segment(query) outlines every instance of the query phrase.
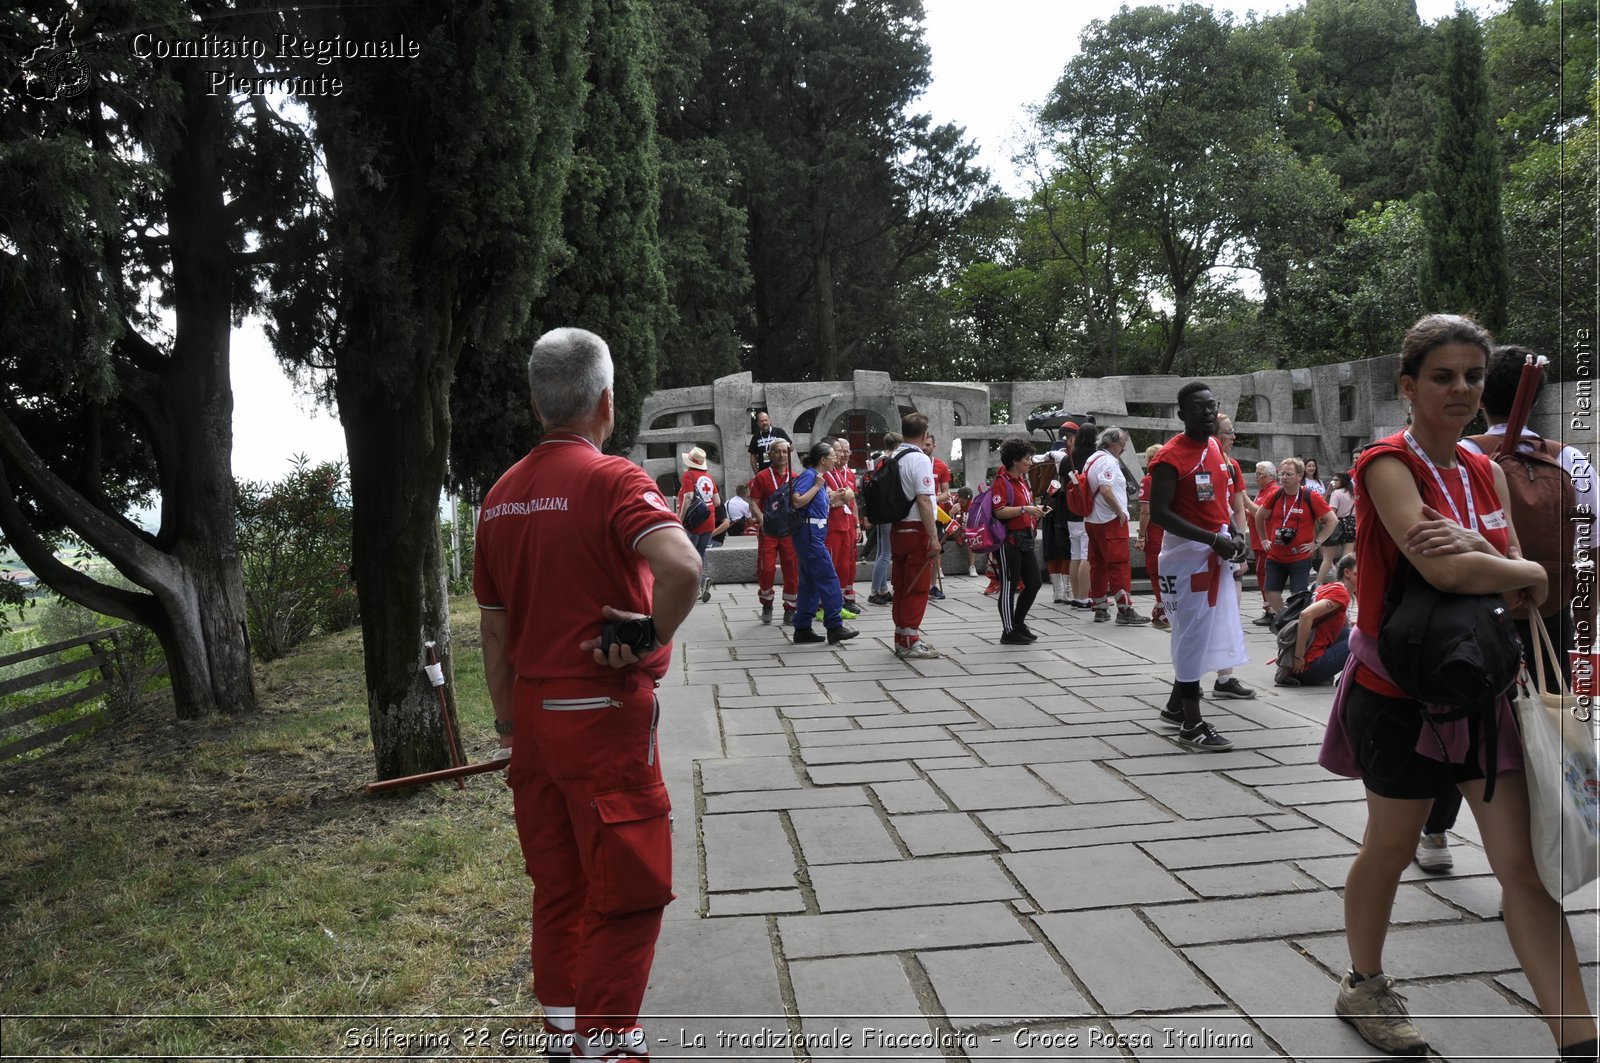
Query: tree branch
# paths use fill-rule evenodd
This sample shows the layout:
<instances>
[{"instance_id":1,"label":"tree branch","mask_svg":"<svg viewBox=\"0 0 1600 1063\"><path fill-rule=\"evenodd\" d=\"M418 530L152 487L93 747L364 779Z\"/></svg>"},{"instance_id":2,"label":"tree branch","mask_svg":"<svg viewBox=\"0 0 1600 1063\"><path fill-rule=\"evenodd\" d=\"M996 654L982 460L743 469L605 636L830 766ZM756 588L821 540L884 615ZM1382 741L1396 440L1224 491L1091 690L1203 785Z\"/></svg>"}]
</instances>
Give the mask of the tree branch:
<instances>
[{"instance_id":1,"label":"tree branch","mask_svg":"<svg viewBox=\"0 0 1600 1063\"><path fill-rule=\"evenodd\" d=\"M85 542L142 585L164 585L172 580L171 560L97 508L48 468L32 449L4 410L0 408L0 458L8 461L42 503L59 514Z\"/></svg>"},{"instance_id":2,"label":"tree branch","mask_svg":"<svg viewBox=\"0 0 1600 1063\"><path fill-rule=\"evenodd\" d=\"M156 608L154 595L109 586L59 561L52 550L30 525L17 503L6 476L6 463L0 460L0 530L21 559L44 584L73 601L101 613L129 621L149 625Z\"/></svg>"}]
</instances>

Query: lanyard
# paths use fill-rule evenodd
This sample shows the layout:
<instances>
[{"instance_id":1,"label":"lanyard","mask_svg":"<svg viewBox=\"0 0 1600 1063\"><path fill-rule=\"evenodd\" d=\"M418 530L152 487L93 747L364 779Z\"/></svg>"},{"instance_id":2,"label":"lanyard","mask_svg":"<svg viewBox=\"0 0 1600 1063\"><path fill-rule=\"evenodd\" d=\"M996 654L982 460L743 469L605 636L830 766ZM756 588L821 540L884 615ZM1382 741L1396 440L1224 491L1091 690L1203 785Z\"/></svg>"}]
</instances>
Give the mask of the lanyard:
<instances>
[{"instance_id":1,"label":"lanyard","mask_svg":"<svg viewBox=\"0 0 1600 1063\"><path fill-rule=\"evenodd\" d=\"M1473 496L1465 464L1458 460L1457 466L1467 507L1467 521L1464 522L1452 496L1450 496L1439 471L1435 464L1415 440L1411 432L1407 430L1404 434L1405 441L1412 452L1426 464L1458 524L1474 531L1478 531L1478 521L1476 515Z\"/></svg>"},{"instance_id":2,"label":"lanyard","mask_svg":"<svg viewBox=\"0 0 1600 1063\"><path fill-rule=\"evenodd\" d=\"M1279 521L1279 527L1288 527L1290 520L1299 510L1299 504L1305 490L1304 485L1291 504L1280 485L1279 500L1286 503L1283 515ZM1275 501L1274 508L1274 516L1277 516L1278 506Z\"/></svg>"}]
</instances>

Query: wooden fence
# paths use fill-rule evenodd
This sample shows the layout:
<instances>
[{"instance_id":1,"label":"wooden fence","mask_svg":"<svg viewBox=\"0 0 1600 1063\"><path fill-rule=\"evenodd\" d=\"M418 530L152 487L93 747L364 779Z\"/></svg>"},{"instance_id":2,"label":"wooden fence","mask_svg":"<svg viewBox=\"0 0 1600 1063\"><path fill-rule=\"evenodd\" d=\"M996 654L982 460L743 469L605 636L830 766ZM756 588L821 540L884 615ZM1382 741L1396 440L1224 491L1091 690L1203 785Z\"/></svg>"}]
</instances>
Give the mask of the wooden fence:
<instances>
[{"instance_id":1,"label":"wooden fence","mask_svg":"<svg viewBox=\"0 0 1600 1063\"><path fill-rule=\"evenodd\" d=\"M5 761L93 728L107 721L109 713L103 704L95 710L43 730L8 742L4 737L7 731L43 716L104 696L114 681L114 660L127 627L117 627L0 657L0 668L46 657L80 646L89 646L89 656L50 666L0 682L0 697L47 685L97 668L99 677L83 686L0 714L0 761Z\"/></svg>"}]
</instances>

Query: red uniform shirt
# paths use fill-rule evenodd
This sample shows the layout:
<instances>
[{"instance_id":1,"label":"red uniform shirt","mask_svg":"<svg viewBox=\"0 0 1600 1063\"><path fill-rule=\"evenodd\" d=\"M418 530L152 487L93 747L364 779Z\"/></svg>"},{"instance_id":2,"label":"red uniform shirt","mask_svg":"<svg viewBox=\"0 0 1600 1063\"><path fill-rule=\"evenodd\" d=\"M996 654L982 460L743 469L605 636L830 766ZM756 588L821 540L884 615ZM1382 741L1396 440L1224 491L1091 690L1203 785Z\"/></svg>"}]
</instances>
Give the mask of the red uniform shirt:
<instances>
[{"instance_id":1,"label":"red uniform shirt","mask_svg":"<svg viewBox=\"0 0 1600 1063\"><path fill-rule=\"evenodd\" d=\"M992 509L996 510L1003 507L1032 505L1031 491L1025 478L1021 479L1012 477L1009 471L1002 469L996 477L991 488ZM1025 512L1003 522L1008 531L1029 530L1035 528L1036 522L1034 517Z\"/></svg>"},{"instance_id":2,"label":"red uniform shirt","mask_svg":"<svg viewBox=\"0 0 1600 1063\"><path fill-rule=\"evenodd\" d=\"M1336 612L1320 620L1314 628L1304 658L1308 664L1322 656L1333 643L1346 623L1348 607L1351 601L1349 593L1342 582L1335 581L1321 586L1316 590L1312 604L1326 600L1332 600L1339 608Z\"/></svg>"},{"instance_id":3,"label":"red uniform shirt","mask_svg":"<svg viewBox=\"0 0 1600 1063\"><path fill-rule=\"evenodd\" d=\"M857 525L857 518L855 512L856 502L852 501L841 505L830 508L828 516L828 530L832 532L841 530L849 532L854 531ZM847 468L831 470L823 475L830 498L847 489L854 493L857 489L857 481L854 471Z\"/></svg>"},{"instance_id":4,"label":"red uniform shirt","mask_svg":"<svg viewBox=\"0 0 1600 1063\"><path fill-rule=\"evenodd\" d=\"M934 481L934 496L943 494L952 482L952 472L948 464L934 456L932 462Z\"/></svg>"},{"instance_id":5,"label":"red uniform shirt","mask_svg":"<svg viewBox=\"0 0 1600 1063\"><path fill-rule=\"evenodd\" d=\"M1213 438L1197 441L1184 434L1179 434L1162 446L1151 463L1151 469L1163 464L1171 466L1178 475L1170 510L1205 531L1217 531L1230 522L1233 472Z\"/></svg>"},{"instance_id":6,"label":"red uniform shirt","mask_svg":"<svg viewBox=\"0 0 1600 1063\"><path fill-rule=\"evenodd\" d=\"M1394 456L1404 462L1415 480L1423 503L1453 519L1457 513L1466 524L1467 502L1458 468L1438 470L1445 489L1444 495L1426 463L1410 451L1401 432L1379 441L1364 451L1351 475L1358 486L1356 496L1358 579L1357 599L1365 604L1358 613L1357 628L1376 640L1382 619L1384 598L1397 568L1398 548L1378 515L1362 482L1371 461ZM1508 521L1495 486L1492 460L1470 452L1457 444L1456 461L1467 471L1478 530L1502 556L1509 546ZM1354 677L1370 690L1391 697L1408 697L1398 688L1379 679L1367 669L1359 668Z\"/></svg>"},{"instance_id":7,"label":"red uniform shirt","mask_svg":"<svg viewBox=\"0 0 1600 1063\"><path fill-rule=\"evenodd\" d=\"M779 486L789 482L793 475L787 470L779 471L769 466L758 473L749 483L752 510L757 514L764 514L766 501L776 492ZM766 534L763 527L762 534Z\"/></svg>"},{"instance_id":8,"label":"red uniform shirt","mask_svg":"<svg viewBox=\"0 0 1600 1063\"><path fill-rule=\"evenodd\" d=\"M712 499L716 496L716 486L708 472L696 469L687 469L683 474L678 495L678 512L682 512L684 498L692 492L697 493L708 507L708 517L698 526L685 528L687 532L695 534L712 532L716 526L715 509Z\"/></svg>"},{"instance_id":9,"label":"red uniform shirt","mask_svg":"<svg viewBox=\"0 0 1600 1063\"><path fill-rule=\"evenodd\" d=\"M1146 527L1144 552L1146 556L1158 558L1162 544L1164 540L1165 529L1151 520ZM1148 505L1150 500L1150 493L1151 475L1147 472L1140 482L1138 494L1138 501L1142 504Z\"/></svg>"},{"instance_id":10,"label":"red uniform shirt","mask_svg":"<svg viewBox=\"0 0 1600 1063\"><path fill-rule=\"evenodd\" d=\"M1269 559L1285 564L1301 561L1313 556L1295 551L1315 539L1316 526L1322 515L1330 511L1322 496L1304 485L1296 497L1286 497L1280 485L1274 485L1258 497L1257 504L1265 508L1268 538L1264 541ZM1280 528L1290 528L1294 538L1287 544L1279 542L1277 536Z\"/></svg>"},{"instance_id":11,"label":"red uniform shirt","mask_svg":"<svg viewBox=\"0 0 1600 1063\"><path fill-rule=\"evenodd\" d=\"M486 496L477 524L473 580L475 596L481 608L506 610L508 627L508 657L519 677L541 679L614 677L615 673L578 648L581 641L599 637L604 605L639 613L652 612L653 574L637 547L646 536L663 529L683 529L674 510L643 470L624 457L603 455L588 439L563 433L548 436L500 478ZM646 657L642 668L659 679L670 664L670 643Z\"/></svg>"}]
</instances>

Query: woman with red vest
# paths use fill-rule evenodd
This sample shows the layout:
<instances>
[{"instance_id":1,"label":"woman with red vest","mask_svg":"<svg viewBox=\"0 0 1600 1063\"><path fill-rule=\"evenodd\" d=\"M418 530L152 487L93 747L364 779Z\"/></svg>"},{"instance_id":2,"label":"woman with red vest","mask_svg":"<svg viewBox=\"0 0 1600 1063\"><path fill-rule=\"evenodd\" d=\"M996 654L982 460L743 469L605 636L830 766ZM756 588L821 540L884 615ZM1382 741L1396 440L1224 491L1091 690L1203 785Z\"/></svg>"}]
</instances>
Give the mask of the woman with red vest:
<instances>
[{"instance_id":1,"label":"woman with red vest","mask_svg":"<svg viewBox=\"0 0 1600 1063\"><path fill-rule=\"evenodd\" d=\"M1034 447L1023 437L1005 439L1000 448L1001 469L991 487L992 516L1006 525L1006 541L996 553L1000 571L999 613L1003 628L1000 642L1010 645L1027 645L1037 640L1024 621L1042 583L1034 548L1034 539L1038 522L1044 516L1045 507L1033 503L1027 474ZM1020 592L1014 584L1019 577L1022 585Z\"/></svg>"},{"instance_id":2,"label":"woman with red vest","mask_svg":"<svg viewBox=\"0 0 1600 1063\"><path fill-rule=\"evenodd\" d=\"M1395 577L1401 554L1434 587L1460 594L1504 595L1510 605L1542 602L1549 590L1544 568L1522 558L1510 512L1505 475L1492 461L1459 445L1458 438L1479 407L1491 342L1484 328L1462 316L1436 314L1422 318L1402 343L1398 391L1411 410L1411 427L1368 446L1355 466L1358 600L1364 603L1349 641L1350 653L1331 715L1319 762L1337 774L1363 779L1368 819L1362 845L1349 871L1343 900L1351 968L1341 981L1334 1011L1372 1044L1390 1053L1421 1054L1427 1047L1383 969L1382 954L1400 878L1410 863L1434 798L1446 785L1460 788L1477 820L1486 855L1500 886L1506 934L1565 1060L1596 1060L1595 1028L1571 934L1559 901L1548 894L1536 870L1530 841L1528 792L1517 728L1504 697L1477 716L1440 722L1393 683L1376 649L1384 610L1378 608ZM1495 778L1492 800L1486 799L1486 777ZM1483 719L1497 712L1499 734Z\"/></svg>"}]
</instances>

